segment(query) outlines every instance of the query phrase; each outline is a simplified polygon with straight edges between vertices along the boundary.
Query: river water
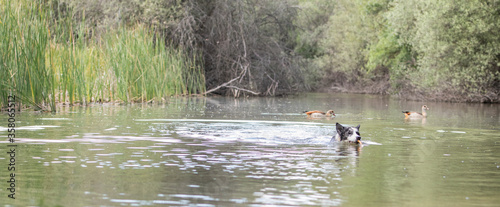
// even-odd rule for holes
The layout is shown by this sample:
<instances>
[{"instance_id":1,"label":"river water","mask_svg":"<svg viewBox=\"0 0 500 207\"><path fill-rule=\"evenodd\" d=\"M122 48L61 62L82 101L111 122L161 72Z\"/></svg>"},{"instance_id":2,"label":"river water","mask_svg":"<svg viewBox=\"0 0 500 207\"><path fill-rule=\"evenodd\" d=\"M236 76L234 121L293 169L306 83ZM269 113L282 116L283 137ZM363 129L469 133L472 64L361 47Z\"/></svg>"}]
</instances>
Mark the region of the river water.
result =
<instances>
[{"instance_id":1,"label":"river water","mask_svg":"<svg viewBox=\"0 0 500 207\"><path fill-rule=\"evenodd\" d=\"M0 203L4 206L173 206L250 206L254 205L329 206L498 206L500 202L500 105L402 101L383 96L317 93L285 97L263 98L193 97L172 98L161 104L136 104L130 105L98 104L85 107L61 107L57 114L24 112L16 116L16 200L9 198L8 143L5 138L1 140L0 173L1 182ZM335 132L335 122L350 126L361 125L362 147L329 143ZM419 110L424 103L430 108L427 119L405 120L401 110ZM307 119L303 110L328 110L333 109L338 116L330 119ZM0 115L0 137L7 137L7 115Z\"/></svg>"}]
</instances>

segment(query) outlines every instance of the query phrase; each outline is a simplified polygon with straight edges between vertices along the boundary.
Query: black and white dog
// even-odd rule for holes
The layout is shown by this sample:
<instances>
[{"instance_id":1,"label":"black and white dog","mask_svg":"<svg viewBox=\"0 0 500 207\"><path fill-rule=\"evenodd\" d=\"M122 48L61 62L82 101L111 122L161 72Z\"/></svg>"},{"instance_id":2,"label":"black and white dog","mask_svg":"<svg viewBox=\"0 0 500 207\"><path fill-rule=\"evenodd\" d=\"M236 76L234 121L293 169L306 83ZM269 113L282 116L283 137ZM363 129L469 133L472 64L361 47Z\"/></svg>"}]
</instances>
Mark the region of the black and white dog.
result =
<instances>
[{"instance_id":1,"label":"black and white dog","mask_svg":"<svg viewBox=\"0 0 500 207\"><path fill-rule=\"evenodd\" d=\"M338 123L336 123L336 128L337 134L333 137L332 138L331 142L335 141L340 142L345 142L357 144L361 144L361 137L359 131L360 125L359 125L356 127L346 127Z\"/></svg>"}]
</instances>

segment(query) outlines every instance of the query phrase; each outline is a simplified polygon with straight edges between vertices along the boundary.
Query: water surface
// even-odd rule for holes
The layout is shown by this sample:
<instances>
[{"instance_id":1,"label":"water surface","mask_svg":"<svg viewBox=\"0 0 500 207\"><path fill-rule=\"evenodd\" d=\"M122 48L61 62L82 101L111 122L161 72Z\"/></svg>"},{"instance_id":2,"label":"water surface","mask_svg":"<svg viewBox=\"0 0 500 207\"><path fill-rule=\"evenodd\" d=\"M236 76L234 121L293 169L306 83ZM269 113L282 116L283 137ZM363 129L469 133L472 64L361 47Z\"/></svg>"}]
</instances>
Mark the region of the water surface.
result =
<instances>
[{"instance_id":1,"label":"water surface","mask_svg":"<svg viewBox=\"0 0 500 207\"><path fill-rule=\"evenodd\" d=\"M16 200L8 199L7 182L0 188L1 202L6 206L153 206L190 205L213 206L283 205L346 206L497 206L500 201L500 105L408 102L380 96L343 94L305 94L291 97L237 99L222 97L173 98L162 104L94 105L87 107L61 107L56 114L43 114L24 112L17 116ZM365 143L363 147L329 144L336 122L351 126L361 125L361 136ZM405 120L401 110L419 110L424 103L430 107L429 116L426 120ZM330 119L307 119L301 111L334 109L337 117ZM8 180L6 148L8 142L1 140L2 150L0 176L3 181ZM0 117L0 136L6 137L7 116L3 113Z\"/></svg>"}]
</instances>

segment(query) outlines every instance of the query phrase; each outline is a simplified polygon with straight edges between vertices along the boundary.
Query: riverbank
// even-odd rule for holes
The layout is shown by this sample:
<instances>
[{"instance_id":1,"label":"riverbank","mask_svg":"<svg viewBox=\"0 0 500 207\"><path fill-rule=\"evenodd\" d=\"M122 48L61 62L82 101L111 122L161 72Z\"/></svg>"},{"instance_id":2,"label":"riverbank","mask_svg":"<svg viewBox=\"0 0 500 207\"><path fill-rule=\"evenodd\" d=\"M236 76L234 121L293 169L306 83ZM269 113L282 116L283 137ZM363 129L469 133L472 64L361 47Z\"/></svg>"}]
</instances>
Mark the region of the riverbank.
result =
<instances>
[{"instance_id":1,"label":"riverbank","mask_svg":"<svg viewBox=\"0 0 500 207\"><path fill-rule=\"evenodd\" d=\"M439 102L473 103L500 103L500 87L496 88L491 88L483 93L469 93L457 90L453 88L442 89L436 88L423 89L416 86L412 86L411 84L406 84L397 91L392 87L388 76L383 76L374 80L372 79L367 80L362 78L357 78L360 80L352 81L335 81L331 82L325 81L324 85L328 85L328 87L322 87L314 90L318 92L333 93L375 94L390 95L393 97L404 100L426 101ZM347 79L345 74L341 75L337 75L337 80Z\"/></svg>"},{"instance_id":2,"label":"riverbank","mask_svg":"<svg viewBox=\"0 0 500 207\"><path fill-rule=\"evenodd\" d=\"M135 4L130 2L61 0L37 1L20 0L16 1L0 0L0 78L0 107L5 105L7 96L15 94L24 105L30 105L39 110L52 110L58 103L85 104L92 102L143 102L160 101L170 96L205 95L219 95L237 97L260 96L277 96L315 91L354 93L389 94L401 99L434 101L500 103L500 43L497 6L495 2L457 2L446 0L440 3L425 0L424 7L415 7L413 1L396 2L357 0L319 0L314 4L309 1L255 1L231 0L200 2L193 0L182 1L169 4ZM470 17L463 17L463 10L472 11ZM424 11L429 12L426 16L419 15Z\"/></svg>"}]
</instances>

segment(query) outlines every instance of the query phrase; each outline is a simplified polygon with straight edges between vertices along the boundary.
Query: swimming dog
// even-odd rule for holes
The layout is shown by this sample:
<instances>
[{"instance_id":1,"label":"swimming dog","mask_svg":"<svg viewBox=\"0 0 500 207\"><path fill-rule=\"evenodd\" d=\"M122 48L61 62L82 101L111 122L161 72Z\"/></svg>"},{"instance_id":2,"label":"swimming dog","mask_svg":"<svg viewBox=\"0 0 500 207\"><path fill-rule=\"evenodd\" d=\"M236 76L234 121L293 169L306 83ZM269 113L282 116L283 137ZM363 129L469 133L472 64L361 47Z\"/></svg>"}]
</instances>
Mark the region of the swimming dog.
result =
<instances>
[{"instance_id":1,"label":"swimming dog","mask_svg":"<svg viewBox=\"0 0 500 207\"><path fill-rule=\"evenodd\" d=\"M336 128L337 134L333 137L332 138L331 142L335 141L340 142L345 142L357 144L361 144L361 137L359 131L360 125L359 125L356 127L346 127L338 123L336 123Z\"/></svg>"}]
</instances>

